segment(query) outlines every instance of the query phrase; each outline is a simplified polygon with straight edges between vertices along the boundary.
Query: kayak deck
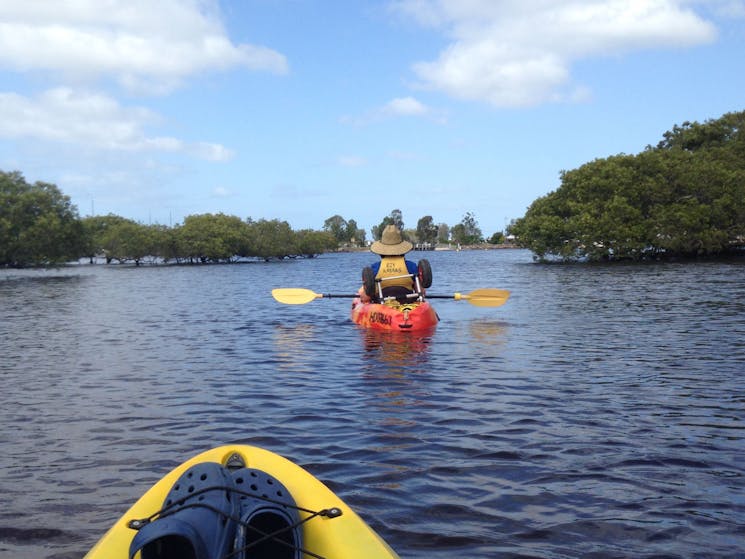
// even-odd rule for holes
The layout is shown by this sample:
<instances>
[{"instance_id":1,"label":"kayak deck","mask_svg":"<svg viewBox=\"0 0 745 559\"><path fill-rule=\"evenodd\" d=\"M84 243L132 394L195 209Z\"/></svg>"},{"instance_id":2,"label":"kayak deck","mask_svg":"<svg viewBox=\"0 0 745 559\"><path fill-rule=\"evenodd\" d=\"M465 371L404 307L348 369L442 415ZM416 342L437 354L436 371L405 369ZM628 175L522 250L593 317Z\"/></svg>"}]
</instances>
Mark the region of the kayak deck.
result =
<instances>
[{"instance_id":1,"label":"kayak deck","mask_svg":"<svg viewBox=\"0 0 745 559\"><path fill-rule=\"evenodd\" d=\"M303 557L318 556L330 559L354 557L359 558L397 558L398 556L387 543L348 506L319 480L301 467L286 459L267 450L247 445L230 445L220 447L204 452L185 462L167 474L141 497L90 550L84 559L129 559L130 546L138 531L130 526L141 527L162 522L157 513L171 505L163 505L166 497L172 495L182 477L202 465L231 468L229 463L238 459L247 467L269 474L286 488L295 502L302 535L302 549L307 550L307 555L297 549L292 556ZM278 505L284 508L293 506L285 502ZM222 559L211 555L208 559ZM166 524L171 517L163 520Z\"/></svg>"},{"instance_id":2,"label":"kayak deck","mask_svg":"<svg viewBox=\"0 0 745 559\"><path fill-rule=\"evenodd\" d=\"M399 303L395 301L383 303L364 303L358 298L353 299L351 315L353 322L366 328L393 331L413 331L433 328L438 323L439 318L433 307L426 301L419 301L408 303Z\"/></svg>"}]
</instances>

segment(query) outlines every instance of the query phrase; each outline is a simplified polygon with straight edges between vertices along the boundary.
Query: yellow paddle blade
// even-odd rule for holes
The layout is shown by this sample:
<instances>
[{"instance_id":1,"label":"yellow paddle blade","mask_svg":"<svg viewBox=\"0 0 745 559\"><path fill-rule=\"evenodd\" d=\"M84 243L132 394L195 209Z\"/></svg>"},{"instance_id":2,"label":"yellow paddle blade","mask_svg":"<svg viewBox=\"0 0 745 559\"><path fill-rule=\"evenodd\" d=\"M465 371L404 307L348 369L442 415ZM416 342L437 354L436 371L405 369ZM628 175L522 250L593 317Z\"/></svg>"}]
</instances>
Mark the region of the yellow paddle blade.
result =
<instances>
[{"instance_id":1,"label":"yellow paddle blade","mask_svg":"<svg viewBox=\"0 0 745 559\"><path fill-rule=\"evenodd\" d=\"M465 294L456 293L454 297L455 300L466 300L471 304L475 306L486 307L497 307L505 304L511 294L508 290L492 288L475 289L469 293Z\"/></svg>"},{"instance_id":2,"label":"yellow paddle blade","mask_svg":"<svg viewBox=\"0 0 745 559\"><path fill-rule=\"evenodd\" d=\"M321 294L317 294L311 290L302 288L277 288L272 290L272 295L279 303L299 305L305 304L324 296Z\"/></svg>"}]
</instances>

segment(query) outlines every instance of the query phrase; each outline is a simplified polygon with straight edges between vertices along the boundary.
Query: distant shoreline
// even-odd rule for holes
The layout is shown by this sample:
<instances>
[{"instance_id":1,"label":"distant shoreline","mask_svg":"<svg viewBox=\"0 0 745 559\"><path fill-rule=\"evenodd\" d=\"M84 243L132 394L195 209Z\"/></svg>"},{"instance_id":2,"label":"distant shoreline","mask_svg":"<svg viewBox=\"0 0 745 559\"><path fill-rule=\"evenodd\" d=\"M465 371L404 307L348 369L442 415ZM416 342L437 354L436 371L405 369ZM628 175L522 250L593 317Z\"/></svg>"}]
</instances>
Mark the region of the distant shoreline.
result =
<instances>
[{"instance_id":1,"label":"distant shoreline","mask_svg":"<svg viewBox=\"0 0 745 559\"><path fill-rule=\"evenodd\" d=\"M523 248L511 243L495 244L485 243L479 243L481 244L454 246L455 245L438 245L433 248L423 249L414 247L410 252L435 252L450 251L473 250L491 250L514 249L518 249ZM341 247L331 252L343 253L348 252L369 252L369 247Z\"/></svg>"}]
</instances>

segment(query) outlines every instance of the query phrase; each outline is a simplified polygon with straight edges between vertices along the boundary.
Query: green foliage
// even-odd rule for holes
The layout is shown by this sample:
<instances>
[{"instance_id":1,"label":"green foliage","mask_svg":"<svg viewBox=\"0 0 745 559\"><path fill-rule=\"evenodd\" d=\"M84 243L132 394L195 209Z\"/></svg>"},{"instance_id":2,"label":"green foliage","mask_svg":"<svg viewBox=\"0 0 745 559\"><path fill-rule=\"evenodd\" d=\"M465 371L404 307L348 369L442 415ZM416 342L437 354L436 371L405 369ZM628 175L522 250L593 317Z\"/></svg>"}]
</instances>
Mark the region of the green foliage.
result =
<instances>
[{"instance_id":1,"label":"green foliage","mask_svg":"<svg viewBox=\"0 0 745 559\"><path fill-rule=\"evenodd\" d=\"M500 244L504 243L505 239L504 233L502 232L496 232L488 239L488 243L493 244Z\"/></svg>"},{"instance_id":2,"label":"green foliage","mask_svg":"<svg viewBox=\"0 0 745 559\"><path fill-rule=\"evenodd\" d=\"M336 241L336 245L350 245L359 246L365 244L365 230L359 229L356 221L352 219L348 221L339 215L335 215L325 220L323 227L324 231L330 233Z\"/></svg>"},{"instance_id":3,"label":"green foliage","mask_svg":"<svg viewBox=\"0 0 745 559\"><path fill-rule=\"evenodd\" d=\"M395 225L400 231L404 232L404 224L401 210L394 208L388 216L384 217L380 224L377 226L373 226L371 232L372 232L373 240L380 240L384 229L389 225Z\"/></svg>"},{"instance_id":4,"label":"green foliage","mask_svg":"<svg viewBox=\"0 0 745 559\"><path fill-rule=\"evenodd\" d=\"M261 258L266 259L302 256L310 257L339 247L337 238L328 231L301 230L295 233L287 222L278 220L242 220L238 217L224 214L201 214L188 216L182 224L172 228L161 225L145 225L113 214L79 218L68 197L62 195L56 186L43 183L27 184L20 173L0 173L0 266L25 266L48 265L87 256L93 262L94 258L104 256L107 262L134 263L171 261L195 263L231 262L241 258ZM364 234L352 219L344 224L342 236L364 240Z\"/></svg>"},{"instance_id":5,"label":"green foliage","mask_svg":"<svg viewBox=\"0 0 745 559\"><path fill-rule=\"evenodd\" d=\"M438 227L434 223L433 217L428 215L420 218L417 224L416 235L418 242L422 243L433 244L437 243Z\"/></svg>"},{"instance_id":6,"label":"green foliage","mask_svg":"<svg viewBox=\"0 0 745 559\"><path fill-rule=\"evenodd\" d=\"M183 225L176 230L176 242L180 257L192 262L211 262L230 261L234 256L242 254L246 249L247 234L246 225L239 217L220 214L208 214L192 215L185 218Z\"/></svg>"},{"instance_id":7,"label":"green foliage","mask_svg":"<svg viewBox=\"0 0 745 559\"><path fill-rule=\"evenodd\" d=\"M329 250L335 249L338 245L336 240L331 233L324 231L316 231L308 229L297 231L296 238L296 245L298 254L311 258L318 254L321 254Z\"/></svg>"},{"instance_id":8,"label":"green foliage","mask_svg":"<svg viewBox=\"0 0 745 559\"><path fill-rule=\"evenodd\" d=\"M131 261L138 265L145 259L159 254L159 240L157 230L152 227L140 224L131 220L121 219L106 229L101 238L103 251L106 256L107 262L114 260L121 262Z\"/></svg>"},{"instance_id":9,"label":"green foliage","mask_svg":"<svg viewBox=\"0 0 745 559\"><path fill-rule=\"evenodd\" d=\"M533 251L537 259L590 260L638 259L651 257L716 255L745 247L745 111L700 124L687 122L665 133L661 142L636 155L622 154L590 162L574 170L561 172L561 187L533 202L523 218L513 221L506 232L517 237L517 243ZM225 214L189 215L182 225L171 228L159 225L145 225L114 215L79 218L75 206L54 185L43 183L27 184L19 172L0 172L0 266L49 265L84 256L106 255L107 261L142 263L146 259L197 263L226 262L249 256L266 259L313 255L349 244L365 244L365 233L354 221L335 215L326 220L322 231L293 231L285 220L245 220ZM422 242L455 242L466 245L483 242L483 236L473 213L468 211L460 222L451 228L444 224L435 225L430 215L420 218L416 230L405 230L401 210L395 209L372 229L373 240L379 240L384 228L392 223L404 232L404 236ZM502 233L494 233L489 242L503 241Z\"/></svg>"},{"instance_id":10,"label":"green foliage","mask_svg":"<svg viewBox=\"0 0 745 559\"><path fill-rule=\"evenodd\" d=\"M323 230L329 232L336 240L340 244L349 242L351 237L349 234L348 222L341 215L335 215L325 220L323 227Z\"/></svg>"},{"instance_id":11,"label":"green foliage","mask_svg":"<svg viewBox=\"0 0 745 559\"><path fill-rule=\"evenodd\" d=\"M97 256L106 253L104 246L112 235L110 229L129 220L113 214L109 214L104 216L89 216L81 219L81 223L83 228L85 242L81 256L88 256L91 260Z\"/></svg>"},{"instance_id":12,"label":"green foliage","mask_svg":"<svg viewBox=\"0 0 745 559\"><path fill-rule=\"evenodd\" d=\"M483 242L483 235L479 227L474 214L471 212L467 212L464 216L460 223L452 227L450 231L450 234L454 242L464 245L471 245Z\"/></svg>"},{"instance_id":13,"label":"green foliage","mask_svg":"<svg viewBox=\"0 0 745 559\"><path fill-rule=\"evenodd\" d=\"M401 210L397 209L391 210L390 216L393 225L395 225L399 230L403 231L405 227Z\"/></svg>"},{"instance_id":14,"label":"green foliage","mask_svg":"<svg viewBox=\"0 0 745 559\"><path fill-rule=\"evenodd\" d=\"M461 223L460 223L453 226L450 230L450 235L453 241L460 244L464 244L466 236L465 230L465 226Z\"/></svg>"},{"instance_id":15,"label":"green foliage","mask_svg":"<svg viewBox=\"0 0 745 559\"><path fill-rule=\"evenodd\" d=\"M669 257L691 257L719 255L745 245L745 138L742 133L745 112L728 114L717 120L704 123L687 123L666 133L656 148L649 147L638 155L619 155L593 161L571 171L562 172L560 188L534 201L523 218L516 220L509 229L520 245L530 249L538 259L558 258L564 260L586 259L591 261Z\"/></svg>"},{"instance_id":16,"label":"green foliage","mask_svg":"<svg viewBox=\"0 0 745 559\"><path fill-rule=\"evenodd\" d=\"M84 232L78 216L77 209L70 201L69 197L62 194L55 185L41 182L29 184L19 172L4 173L0 171L0 266L20 267L42 265L51 265L76 258L84 248Z\"/></svg>"},{"instance_id":17,"label":"green foliage","mask_svg":"<svg viewBox=\"0 0 745 559\"><path fill-rule=\"evenodd\" d=\"M249 222L249 254L255 256L266 259L275 258L282 258L288 256L297 255L299 252L295 236L289 224L285 221L260 219L258 222Z\"/></svg>"},{"instance_id":18,"label":"green foliage","mask_svg":"<svg viewBox=\"0 0 745 559\"><path fill-rule=\"evenodd\" d=\"M364 246L366 239L366 234L364 229L358 227L357 223L354 219L350 219L347 224L347 237L350 243L355 246Z\"/></svg>"},{"instance_id":19,"label":"green foliage","mask_svg":"<svg viewBox=\"0 0 745 559\"><path fill-rule=\"evenodd\" d=\"M450 239L450 228L446 223L441 223L437 225L438 232L437 237L437 242L442 243L448 243Z\"/></svg>"}]
</instances>

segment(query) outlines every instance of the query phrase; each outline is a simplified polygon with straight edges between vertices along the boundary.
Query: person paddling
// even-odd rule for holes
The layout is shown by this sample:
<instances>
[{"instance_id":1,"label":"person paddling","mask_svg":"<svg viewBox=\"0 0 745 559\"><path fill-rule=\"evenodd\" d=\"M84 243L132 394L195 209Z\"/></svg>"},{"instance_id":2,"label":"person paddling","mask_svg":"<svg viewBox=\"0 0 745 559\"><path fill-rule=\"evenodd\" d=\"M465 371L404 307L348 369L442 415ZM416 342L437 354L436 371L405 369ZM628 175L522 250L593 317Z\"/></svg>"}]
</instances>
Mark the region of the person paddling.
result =
<instances>
[{"instance_id":1,"label":"person paddling","mask_svg":"<svg viewBox=\"0 0 745 559\"><path fill-rule=\"evenodd\" d=\"M360 299L363 303L380 302L382 298L394 297L400 302L409 302L425 295L425 289L431 285L431 272L427 260L421 260L418 265L404 257L413 247L412 243L403 239L400 230L394 225L387 225L384 230L379 241L372 243L370 250L381 257L379 261L363 269L362 277L363 283L358 292Z\"/></svg>"}]
</instances>

